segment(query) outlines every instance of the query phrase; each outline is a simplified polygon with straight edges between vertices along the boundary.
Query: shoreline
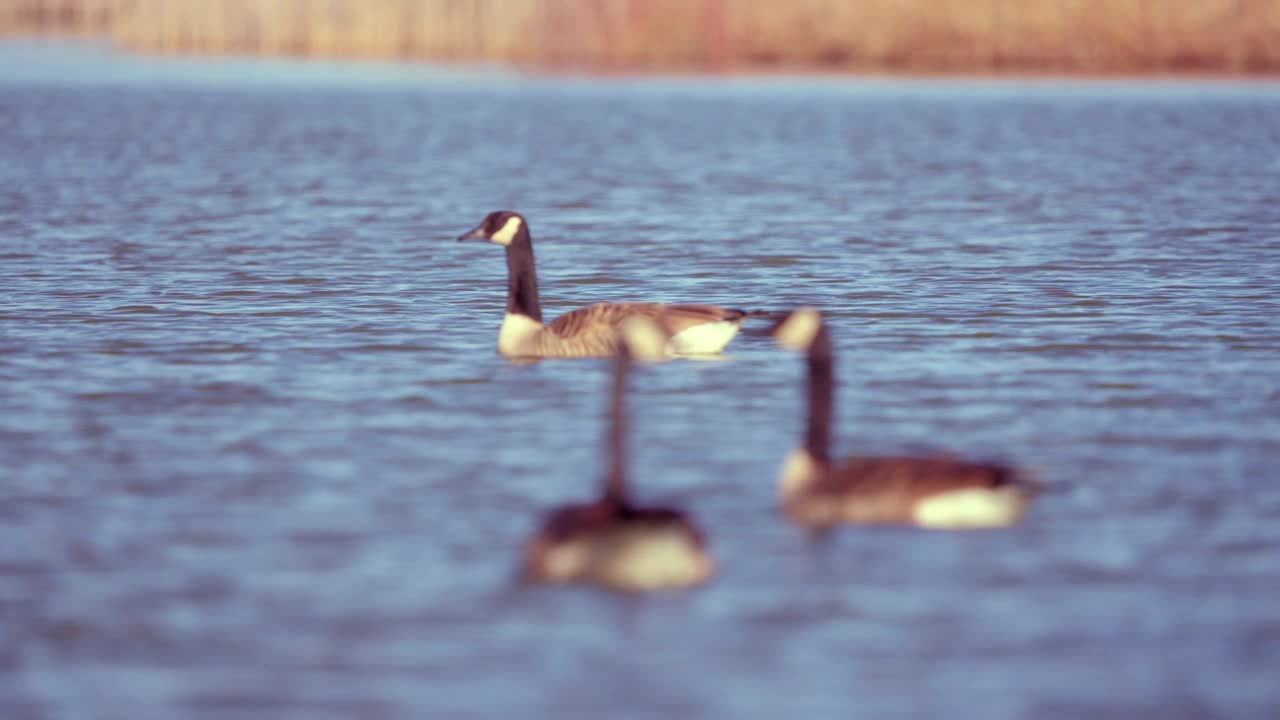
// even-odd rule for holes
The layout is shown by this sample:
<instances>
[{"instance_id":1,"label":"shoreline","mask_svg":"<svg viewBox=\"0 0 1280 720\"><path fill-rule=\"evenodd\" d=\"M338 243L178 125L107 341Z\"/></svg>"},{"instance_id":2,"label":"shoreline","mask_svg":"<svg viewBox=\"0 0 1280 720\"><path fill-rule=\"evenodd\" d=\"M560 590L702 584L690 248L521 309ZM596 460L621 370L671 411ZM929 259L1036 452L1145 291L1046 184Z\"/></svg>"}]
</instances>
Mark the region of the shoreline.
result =
<instances>
[{"instance_id":1,"label":"shoreline","mask_svg":"<svg viewBox=\"0 0 1280 720\"><path fill-rule=\"evenodd\" d=\"M145 56L283 57L352 62L372 60L502 68L526 75L619 78L666 77L834 77L1070 79L1225 78L1280 78L1280 3L1273 0L1190 0L1167 4L1144 0L1046 0L1040 3L1005 0L798 0L788 3L771 0L401 0L378 2L351 0L257 0L211 3L194 0L24 0L0 5L0 34L101 39L120 51Z\"/></svg>"},{"instance_id":2,"label":"shoreline","mask_svg":"<svg viewBox=\"0 0 1280 720\"><path fill-rule=\"evenodd\" d=\"M1280 69L1240 73L1213 69L1090 70L1014 68L1004 69L961 68L951 69L910 69L881 66L851 66L844 68L798 64L770 65L734 65L712 68L687 66L637 67L597 66L574 63L532 63L475 59L404 57L363 54L334 55L194 50L181 52L159 51L122 46L108 36L74 33L0 34L0 46L37 46L54 49L59 47L101 52L105 56L133 61L185 61L276 62L315 66L345 64L354 66L435 69L462 73L491 72L538 79L561 79L639 81L654 80L823 80L929 82L1092 83L1143 83L1162 84L1195 83L1280 84Z\"/></svg>"}]
</instances>

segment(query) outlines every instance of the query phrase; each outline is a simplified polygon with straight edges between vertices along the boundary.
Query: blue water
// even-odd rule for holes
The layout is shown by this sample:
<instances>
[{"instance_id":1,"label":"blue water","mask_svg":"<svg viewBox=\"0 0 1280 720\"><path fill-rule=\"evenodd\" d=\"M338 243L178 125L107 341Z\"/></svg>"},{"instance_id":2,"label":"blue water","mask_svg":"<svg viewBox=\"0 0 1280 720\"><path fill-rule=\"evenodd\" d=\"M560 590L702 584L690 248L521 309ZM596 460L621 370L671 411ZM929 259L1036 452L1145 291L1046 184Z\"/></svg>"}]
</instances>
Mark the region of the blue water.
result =
<instances>
[{"instance_id":1,"label":"blue water","mask_svg":"<svg viewBox=\"0 0 1280 720\"><path fill-rule=\"evenodd\" d=\"M1280 85L1261 83L786 79L586 79L384 65L127 58L92 47L0 44L0 661L0 718L833 717L1280 717L1280 182ZM743 333L723 359L645 367L634 377L632 467L640 497L684 506L706 531L721 572L704 589L647 597L517 587L511 578L520 547L550 506L591 497L600 474L607 363L590 360L515 365L494 354L506 283L500 249L450 240L499 207L523 211L533 230L547 316L599 299L696 301L772 310L810 303L827 311L837 346L839 450L856 454L940 449L1026 465L1051 487L1019 528L975 535L854 527L817 538L785 522L775 508L775 472L800 433L802 364L757 333Z\"/></svg>"}]
</instances>

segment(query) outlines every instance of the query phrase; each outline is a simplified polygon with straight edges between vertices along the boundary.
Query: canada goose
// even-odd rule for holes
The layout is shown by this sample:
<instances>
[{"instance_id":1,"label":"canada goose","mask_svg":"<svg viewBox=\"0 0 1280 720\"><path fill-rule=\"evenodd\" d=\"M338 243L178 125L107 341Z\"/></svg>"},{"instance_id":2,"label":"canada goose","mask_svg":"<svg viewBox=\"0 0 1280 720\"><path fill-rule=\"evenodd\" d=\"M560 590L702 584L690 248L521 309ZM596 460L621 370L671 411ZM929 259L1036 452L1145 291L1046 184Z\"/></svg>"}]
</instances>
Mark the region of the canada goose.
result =
<instances>
[{"instance_id":1,"label":"canada goose","mask_svg":"<svg viewBox=\"0 0 1280 720\"><path fill-rule=\"evenodd\" d=\"M595 357L613 355L617 342L617 329L624 318L638 316L658 318L671 336L667 349L669 355L713 354L721 352L738 331L747 312L710 305L600 302L564 314L548 325L543 324L532 241L527 221L520 214L509 211L496 211L489 214L480 225L459 237L457 241L484 240L505 247L508 270L508 293L506 314L499 333L498 351L507 357Z\"/></svg>"},{"instance_id":2,"label":"canada goose","mask_svg":"<svg viewBox=\"0 0 1280 720\"><path fill-rule=\"evenodd\" d=\"M970 462L948 457L915 457L911 456L851 457L834 463L829 454L833 401L833 361L831 339L820 312L803 307L785 316L771 331L779 345L808 354L808 419L804 446L791 451L780 473L780 493L785 513L805 525L828 526L838 523L909 524L942 529L1006 527L1019 521L1037 486L1021 477L1016 469L998 464Z\"/></svg>"},{"instance_id":3,"label":"canada goose","mask_svg":"<svg viewBox=\"0 0 1280 720\"><path fill-rule=\"evenodd\" d=\"M614 375L606 450L609 462L602 496L594 502L564 506L549 512L542 527L525 548L524 573L528 579L550 583L591 583L615 590L644 591L690 586L705 581L715 568L700 531L685 514L676 509L633 506L626 489L625 424L625 396L628 371L633 356L650 360L662 358L668 338L649 318L638 317L625 320L620 331L625 335L613 359Z\"/></svg>"}]
</instances>

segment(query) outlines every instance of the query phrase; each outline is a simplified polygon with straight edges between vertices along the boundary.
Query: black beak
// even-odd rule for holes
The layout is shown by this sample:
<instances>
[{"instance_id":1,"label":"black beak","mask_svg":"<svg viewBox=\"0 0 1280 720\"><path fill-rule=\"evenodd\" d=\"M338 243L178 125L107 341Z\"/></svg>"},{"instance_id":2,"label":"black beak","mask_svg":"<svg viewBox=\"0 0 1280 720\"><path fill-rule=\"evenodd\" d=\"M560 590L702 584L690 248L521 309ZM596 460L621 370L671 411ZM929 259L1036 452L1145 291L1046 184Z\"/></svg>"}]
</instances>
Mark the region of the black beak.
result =
<instances>
[{"instance_id":1,"label":"black beak","mask_svg":"<svg viewBox=\"0 0 1280 720\"><path fill-rule=\"evenodd\" d=\"M485 232L483 223L470 231L459 236L456 241L460 242L470 240L488 240L488 236Z\"/></svg>"}]
</instances>

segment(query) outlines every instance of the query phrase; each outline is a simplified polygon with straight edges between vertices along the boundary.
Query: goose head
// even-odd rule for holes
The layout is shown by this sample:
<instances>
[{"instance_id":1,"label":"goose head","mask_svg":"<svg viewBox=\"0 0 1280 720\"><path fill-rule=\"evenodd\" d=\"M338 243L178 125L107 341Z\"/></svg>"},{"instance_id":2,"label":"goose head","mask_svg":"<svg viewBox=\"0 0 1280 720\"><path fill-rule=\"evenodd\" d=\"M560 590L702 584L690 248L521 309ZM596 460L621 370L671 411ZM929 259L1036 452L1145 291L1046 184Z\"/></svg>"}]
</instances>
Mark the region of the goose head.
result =
<instances>
[{"instance_id":1,"label":"goose head","mask_svg":"<svg viewBox=\"0 0 1280 720\"><path fill-rule=\"evenodd\" d=\"M802 352L810 350L818 336L823 324L821 313L816 309L808 307L801 307L789 313L778 322L770 331L778 344L786 349Z\"/></svg>"},{"instance_id":2,"label":"goose head","mask_svg":"<svg viewBox=\"0 0 1280 720\"><path fill-rule=\"evenodd\" d=\"M641 362L658 362L667 358L667 348L671 335L657 320L643 316L635 316L624 319L619 328L618 332L621 342L620 347L629 357Z\"/></svg>"},{"instance_id":3,"label":"goose head","mask_svg":"<svg viewBox=\"0 0 1280 720\"><path fill-rule=\"evenodd\" d=\"M510 245L521 237L528 237L527 222L518 212L502 210L489 213L478 226L457 238L458 242L472 240L483 240L506 247Z\"/></svg>"}]
</instances>

